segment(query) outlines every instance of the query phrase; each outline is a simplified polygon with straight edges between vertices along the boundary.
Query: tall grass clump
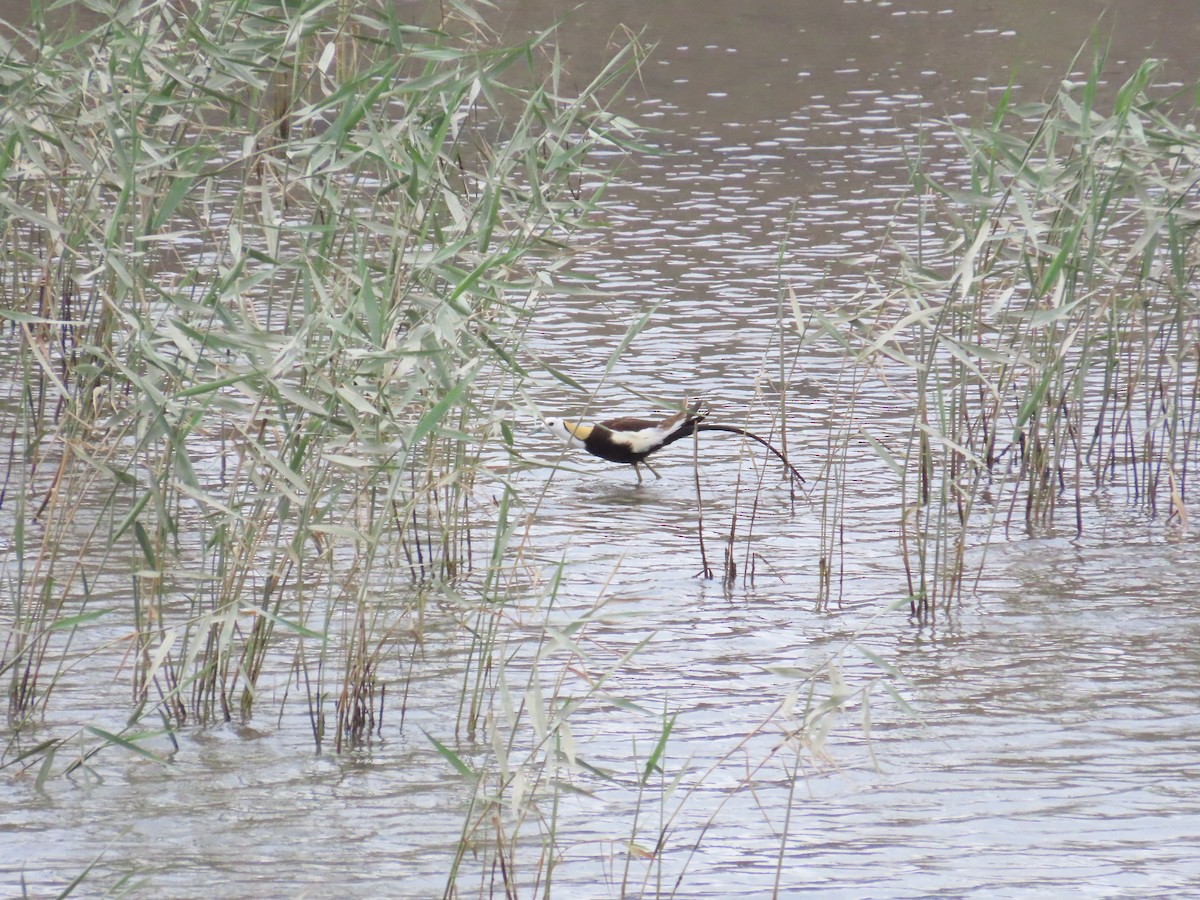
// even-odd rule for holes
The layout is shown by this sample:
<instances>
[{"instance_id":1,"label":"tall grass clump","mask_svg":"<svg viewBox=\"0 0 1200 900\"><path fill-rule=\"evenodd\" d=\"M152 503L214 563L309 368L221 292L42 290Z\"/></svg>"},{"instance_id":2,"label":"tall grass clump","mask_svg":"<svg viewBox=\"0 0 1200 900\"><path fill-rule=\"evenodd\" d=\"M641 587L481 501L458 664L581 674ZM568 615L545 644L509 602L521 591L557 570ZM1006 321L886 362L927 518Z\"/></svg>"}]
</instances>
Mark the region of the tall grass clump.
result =
<instances>
[{"instance_id":1,"label":"tall grass clump","mask_svg":"<svg viewBox=\"0 0 1200 900\"><path fill-rule=\"evenodd\" d=\"M1017 103L1010 91L984 126L953 129L964 164L939 180L917 158L912 167L920 236L895 240L901 263L895 293L854 313L854 329L830 325L871 377L882 372L891 385L909 385L912 428L891 445L866 435L900 475L902 485L901 540L914 611L923 615L962 595L966 552L999 529L1038 535L1082 532L1118 499L1173 528L1188 528L1186 493L1196 451L1200 354L1196 274L1200 140L1195 129L1195 96L1171 94L1155 85L1156 63L1148 60L1119 88L1104 83L1102 52L1085 78L1064 82L1046 102Z\"/></svg>"},{"instance_id":2,"label":"tall grass clump","mask_svg":"<svg viewBox=\"0 0 1200 900\"><path fill-rule=\"evenodd\" d=\"M627 144L631 126L605 108L637 60L636 46L618 47L606 69L568 89L549 31L516 46L499 46L468 5L434 26L409 22L397 4L231 0L178 9L169 4L78 4L78 20L57 31L40 19L0 35L0 275L4 283L0 408L7 459L0 509L4 524L2 677L14 736L7 758L54 752L58 739L21 745L22 731L46 711L77 660L90 655L130 688L127 734L150 711L168 727L248 716L263 689L303 698L317 747L368 736L383 705L377 675L380 640L411 611L389 591L398 572L410 583L459 578L472 566L471 528L507 489L512 405L532 364L522 340L541 292L565 260L565 241L588 221L604 181L593 151ZM289 678L264 684L270 657Z\"/></svg>"}]
</instances>

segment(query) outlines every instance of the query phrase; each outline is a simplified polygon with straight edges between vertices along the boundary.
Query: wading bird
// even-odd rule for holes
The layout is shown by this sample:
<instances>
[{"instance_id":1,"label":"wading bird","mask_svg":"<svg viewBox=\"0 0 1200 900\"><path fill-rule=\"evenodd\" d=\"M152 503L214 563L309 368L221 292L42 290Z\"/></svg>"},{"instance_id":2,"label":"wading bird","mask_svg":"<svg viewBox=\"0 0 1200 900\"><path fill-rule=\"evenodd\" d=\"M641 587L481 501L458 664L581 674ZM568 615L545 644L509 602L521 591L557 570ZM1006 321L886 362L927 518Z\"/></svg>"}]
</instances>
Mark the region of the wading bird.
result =
<instances>
[{"instance_id":1,"label":"wading bird","mask_svg":"<svg viewBox=\"0 0 1200 900\"><path fill-rule=\"evenodd\" d=\"M705 423L706 414L697 403L691 408L660 421L627 417L612 419L591 425L576 423L557 418L545 419L544 426L551 432L566 440L569 445L583 448L593 455L611 462L633 465L640 485L642 478L639 466L643 464L658 478L659 474L647 463L647 457L666 446L697 432L716 431L738 434L756 441L764 446L780 459L794 477L803 484L804 479L781 452L761 437L738 427Z\"/></svg>"}]
</instances>

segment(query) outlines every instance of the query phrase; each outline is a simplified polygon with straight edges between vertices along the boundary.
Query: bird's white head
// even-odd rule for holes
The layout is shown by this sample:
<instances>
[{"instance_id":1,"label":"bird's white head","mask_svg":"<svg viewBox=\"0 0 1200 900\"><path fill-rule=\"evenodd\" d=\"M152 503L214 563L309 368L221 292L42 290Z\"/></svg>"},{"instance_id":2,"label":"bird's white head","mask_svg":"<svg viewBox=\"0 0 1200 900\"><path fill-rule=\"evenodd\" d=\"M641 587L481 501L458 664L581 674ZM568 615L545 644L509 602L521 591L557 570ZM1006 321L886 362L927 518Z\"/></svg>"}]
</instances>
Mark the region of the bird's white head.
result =
<instances>
[{"instance_id":1,"label":"bird's white head","mask_svg":"<svg viewBox=\"0 0 1200 900\"><path fill-rule=\"evenodd\" d=\"M543 426L549 431L565 441L572 446L581 447L591 428L573 423L560 418L548 418L543 421Z\"/></svg>"}]
</instances>

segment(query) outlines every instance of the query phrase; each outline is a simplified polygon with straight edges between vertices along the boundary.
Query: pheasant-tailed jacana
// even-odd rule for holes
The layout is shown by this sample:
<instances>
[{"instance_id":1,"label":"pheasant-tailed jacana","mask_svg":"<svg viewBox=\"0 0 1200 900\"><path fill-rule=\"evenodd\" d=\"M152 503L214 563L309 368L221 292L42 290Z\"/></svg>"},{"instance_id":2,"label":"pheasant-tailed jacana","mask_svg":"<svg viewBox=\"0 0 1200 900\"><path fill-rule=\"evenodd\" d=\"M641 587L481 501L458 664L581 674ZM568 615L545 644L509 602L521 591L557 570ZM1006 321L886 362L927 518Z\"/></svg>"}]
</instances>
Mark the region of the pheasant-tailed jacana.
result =
<instances>
[{"instance_id":1,"label":"pheasant-tailed jacana","mask_svg":"<svg viewBox=\"0 0 1200 900\"><path fill-rule=\"evenodd\" d=\"M547 418L544 423L547 429L566 440L572 446L581 447L596 456L611 462L633 465L640 484L642 479L639 466L644 463L656 477L660 477L645 459L664 447L696 432L717 431L739 434L759 442L781 460L795 478L802 482L803 478L780 451L759 436L734 426L710 424L703 421L706 415L698 404L660 421L629 417L616 418L589 425L572 422L559 418Z\"/></svg>"}]
</instances>

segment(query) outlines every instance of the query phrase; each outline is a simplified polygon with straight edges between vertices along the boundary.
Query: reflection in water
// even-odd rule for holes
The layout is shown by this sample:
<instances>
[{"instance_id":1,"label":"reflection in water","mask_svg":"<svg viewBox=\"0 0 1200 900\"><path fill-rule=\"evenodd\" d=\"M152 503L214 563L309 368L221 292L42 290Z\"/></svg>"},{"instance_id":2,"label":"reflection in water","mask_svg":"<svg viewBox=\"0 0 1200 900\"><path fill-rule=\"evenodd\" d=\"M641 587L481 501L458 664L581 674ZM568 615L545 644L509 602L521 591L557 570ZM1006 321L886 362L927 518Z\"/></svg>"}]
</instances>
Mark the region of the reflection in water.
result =
<instances>
[{"instance_id":1,"label":"reflection in water","mask_svg":"<svg viewBox=\"0 0 1200 900\"><path fill-rule=\"evenodd\" d=\"M769 460L754 521L749 514L757 476L735 442L705 438L702 486L710 552L716 553L737 509L743 582L702 582L689 451L658 457L663 478L636 489L628 469L573 455L562 469L517 476L525 501L518 544L534 581L568 560L550 617L564 628L589 615L582 639L599 672L645 641L605 689L624 704L582 711L571 720L579 754L591 765L626 774L650 753L655 715L679 713L662 766L679 787L596 781L559 800L556 884L565 896L643 894L712 895L764 896L774 888L849 897L1076 891L1088 884L1097 894L1173 895L1200 879L1200 798L1193 769L1200 662L1194 555L1189 538L1174 544L1143 535L1136 519L1078 542L1024 541L991 549L990 577L967 607L923 630L884 606L905 590L897 567L895 499L874 453L853 459L841 607L818 606L819 517L791 496ZM598 67L605 36L624 21L659 45L635 89L633 116L656 128L663 154L624 167L605 211L614 228L578 261L605 296L565 298L537 320L536 352L589 386L606 415L651 413L636 395L706 397L719 418L769 432L776 395L777 284L792 284L802 304L835 305L888 273L883 234L914 227L894 206L907 193L904 154L921 151L937 170L942 117L976 116L1011 74L1033 98L1055 81L1092 26L1099 4L907 4L851 2L646 4L592 3L567 18L562 39L579 78ZM310 759L301 704L285 705L278 731L264 738L221 728L187 737L171 773L138 761L104 769L104 782L9 788L5 820L8 882L61 883L108 847L99 873L141 872L156 894L428 896L441 892L469 792L421 732L451 739L448 713L461 703L462 636L432 633L418 652L405 643L386 663L412 690L385 715L378 743L360 757ZM824 763L796 762L777 715L801 674L836 659L848 684L869 684L880 672L851 639L902 671L896 687L915 707L910 716L878 684L871 694L869 741L857 708L833 728ZM810 482L820 470L840 361L832 349L815 349L786 381L808 389L793 397L789 453ZM1113 80L1140 62L1144 47L1191 64L1200 24L1159 0L1116 24ZM512 3L504 27L516 33L543 26L568 5ZM606 380L601 366L634 318L655 302L659 311ZM546 413L577 413L584 403L548 379L534 398ZM858 396L857 415L878 424L897 419L896 396ZM543 434L520 435L522 452L549 462L560 458ZM536 601L507 613L518 625L542 615ZM459 616L451 597L436 600L430 618ZM630 858L627 845L654 848L663 832L660 852Z\"/></svg>"}]
</instances>

